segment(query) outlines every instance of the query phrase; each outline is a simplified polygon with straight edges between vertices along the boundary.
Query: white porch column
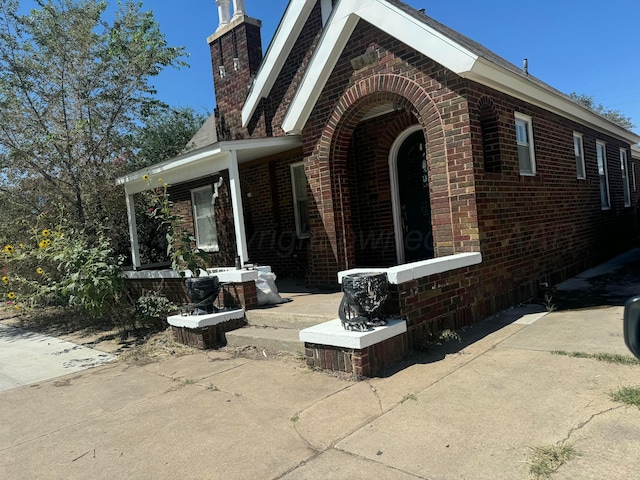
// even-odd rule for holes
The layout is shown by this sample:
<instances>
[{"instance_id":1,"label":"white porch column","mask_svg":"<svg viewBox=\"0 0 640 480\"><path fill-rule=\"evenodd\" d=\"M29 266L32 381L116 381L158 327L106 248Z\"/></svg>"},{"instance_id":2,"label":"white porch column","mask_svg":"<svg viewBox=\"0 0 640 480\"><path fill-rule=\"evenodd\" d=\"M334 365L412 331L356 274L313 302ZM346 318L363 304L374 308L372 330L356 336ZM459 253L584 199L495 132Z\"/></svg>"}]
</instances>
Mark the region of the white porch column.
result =
<instances>
[{"instance_id":1,"label":"white porch column","mask_svg":"<svg viewBox=\"0 0 640 480\"><path fill-rule=\"evenodd\" d=\"M219 24L217 30L219 30L228 24L230 20L231 15L230 14L230 0L216 0L216 5L218 6Z\"/></svg>"},{"instance_id":2,"label":"white porch column","mask_svg":"<svg viewBox=\"0 0 640 480\"><path fill-rule=\"evenodd\" d=\"M231 150L231 159L229 167L229 174L230 190L232 202L237 248L237 255L240 256L242 264L249 260L246 233L245 229L243 205L239 174L237 155L237 151Z\"/></svg>"},{"instance_id":3,"label":"white porch column","mask_svg":"<svg viewBox=\"0 0 640 480\"><path fill-rule=\"evenodd\" d=\"M134 270L140 269L141 265L138 239L137 232L137 225L135 213L134 195L129 193L126 187L125 188L126 202L128 219L129 233L131 246L132 264Z\"/></svg>"},{"instance_id":4,"label":"white porch column","mask_svg":"<svg viewBox=\"0 0 640 480\"><path fill-rule=\"evenodd\" d=\"M234 10L234 18L242 15L246 15L245 6L245 1L243 0L233 0Z\"/></svg>"}]
</instances>

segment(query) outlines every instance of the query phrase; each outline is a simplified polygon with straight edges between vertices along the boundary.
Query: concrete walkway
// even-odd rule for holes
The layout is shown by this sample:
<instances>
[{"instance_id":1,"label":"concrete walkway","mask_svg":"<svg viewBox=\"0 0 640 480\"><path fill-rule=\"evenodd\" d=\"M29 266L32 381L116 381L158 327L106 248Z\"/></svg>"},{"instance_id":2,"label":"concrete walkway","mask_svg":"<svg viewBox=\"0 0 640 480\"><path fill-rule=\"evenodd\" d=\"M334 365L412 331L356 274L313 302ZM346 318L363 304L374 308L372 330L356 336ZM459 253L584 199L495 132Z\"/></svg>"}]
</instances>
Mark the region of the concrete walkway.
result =
<instances>
[{"instance_id":1,"label":"concrete walkway","mask_svg":"<svg viewBox=\"0 0 640 480\"><path fill-rule=\"evenodd\" d=\"M516 308L461 333L461 343L452 340L424 355L416 357L385 377L355 382L307 369L301 362L291 358L245 359L220 351L201 352L144 365L111 364L0 393L0 477L4 479L70 479L121 478L140 479L367 479L510 480L531 478L527 464L532 447L552 445L563 441L572 443L580 455L555 472L553 479L632 479L640 472L640 410L613 402L606 393L619 387L640 385L640 366L629 366L555 354L554 351L628 353L622 338L622 307L618 305L547 313L538 307ZM609 271L609 288L616 278Z\"/></svg>"},{"instance_id":2,"label":"concrete walkway","mask_svg":"<svg viewBox=\"0 0 640 480\"><path fill-rule=\"evenodd\" d=\"M107 363L116 358L112 355L81 346L52 337L28 331L8 325L0 324L0 392L6 390L20 386L51 379Z\"/></svg>"}]
</instances>

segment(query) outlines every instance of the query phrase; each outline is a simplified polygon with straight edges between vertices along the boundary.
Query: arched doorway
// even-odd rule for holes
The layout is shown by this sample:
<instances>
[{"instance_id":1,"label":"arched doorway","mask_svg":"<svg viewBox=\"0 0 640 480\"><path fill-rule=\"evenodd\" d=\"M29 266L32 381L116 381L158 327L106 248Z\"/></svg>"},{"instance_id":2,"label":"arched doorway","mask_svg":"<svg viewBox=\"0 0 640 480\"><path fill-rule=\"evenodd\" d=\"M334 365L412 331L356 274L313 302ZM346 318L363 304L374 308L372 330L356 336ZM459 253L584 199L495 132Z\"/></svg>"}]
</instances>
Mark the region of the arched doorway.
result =
<instances>
[{"instance_id":1,"label":"arched doorway","mask_svg":"<svg viewBox=\"0 0 640 480\"><path fill-rule=\"evenodd\" d=\"M395 141L391 149L389 158L396 245L398 263L405 263L428 259L434 257L433 233L431 219L431 205L429 191L429 177L427 161L427 146L422 128L417 124L402 132Z\"/></svg>"}]
</instances>

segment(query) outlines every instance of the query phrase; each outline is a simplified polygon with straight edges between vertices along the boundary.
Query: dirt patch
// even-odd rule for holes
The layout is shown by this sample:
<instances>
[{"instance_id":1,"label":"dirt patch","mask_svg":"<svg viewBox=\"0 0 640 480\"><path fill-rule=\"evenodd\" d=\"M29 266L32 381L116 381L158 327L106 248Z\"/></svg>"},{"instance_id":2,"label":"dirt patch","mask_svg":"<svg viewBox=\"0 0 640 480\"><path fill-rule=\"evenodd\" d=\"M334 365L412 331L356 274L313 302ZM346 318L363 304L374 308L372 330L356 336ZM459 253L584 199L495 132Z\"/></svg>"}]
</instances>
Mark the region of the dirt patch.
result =
<instances>
[{"instance_id":1,"label":"dirt patch","mask_svg":"<svg viewBox=\"0 0 640 480\"><path fill-rule=\"evenodd\" d=\"M156 335L166 336L168 343L170 335L166 324L152 327L142 327L121 331L114 327L113 323L84 317L76 312L66 309L51 307L35 310L18 312L14 309L0 306L0 323L54 337L101 351L117 355L138 346L144 345ZM158 345L163 342L157 341Z\"/></svg>"}]
</instances>

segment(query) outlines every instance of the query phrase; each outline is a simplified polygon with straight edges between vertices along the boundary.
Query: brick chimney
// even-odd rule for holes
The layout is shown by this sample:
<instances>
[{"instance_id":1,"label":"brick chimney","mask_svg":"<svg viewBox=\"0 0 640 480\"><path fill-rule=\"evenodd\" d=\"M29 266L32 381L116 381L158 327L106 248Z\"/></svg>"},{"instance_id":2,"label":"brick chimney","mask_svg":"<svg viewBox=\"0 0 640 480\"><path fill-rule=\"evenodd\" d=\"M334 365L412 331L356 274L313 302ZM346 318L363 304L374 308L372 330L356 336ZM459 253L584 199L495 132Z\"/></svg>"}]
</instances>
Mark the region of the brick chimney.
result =
<instances>
[{"instance_id":1,"label":"brick chimney","mask_svg":"<svg viewBox=\"0 0 640 480\"><path fill-rule=\"evenodd\" d=\"M235 140L249 137L247 130L242 128L241 110L248 94L249 89L262 60L261 30L261 21L250 17L246 15L244 0L233 0L234 13L231 17L231 0L215 0L218 7L219 23L217 30L207 39L210 47L216 102L216 113L218 136L218 140Z\"/></svg>"}]
</instances>

